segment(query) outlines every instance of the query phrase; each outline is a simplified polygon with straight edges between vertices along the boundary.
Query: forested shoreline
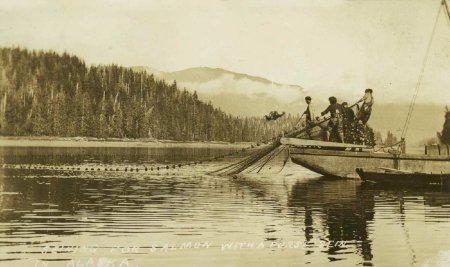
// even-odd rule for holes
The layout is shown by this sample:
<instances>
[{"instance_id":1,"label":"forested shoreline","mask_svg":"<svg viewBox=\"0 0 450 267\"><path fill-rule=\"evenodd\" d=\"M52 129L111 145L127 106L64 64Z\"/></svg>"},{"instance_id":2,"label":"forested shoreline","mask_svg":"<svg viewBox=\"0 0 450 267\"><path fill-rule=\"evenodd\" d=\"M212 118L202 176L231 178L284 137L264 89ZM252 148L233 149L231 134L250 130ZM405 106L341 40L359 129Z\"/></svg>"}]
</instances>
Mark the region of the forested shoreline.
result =
<instances>
[{"instance_id":1,"label":"forested shoreline","mask_svg":"<svg viewBox=\"0 0 450 267\"><path fill-rule=\"evenodd\" d=\"M115 138L145 138L184 141L220 141L233 142L265 140L276 136L283 130L290 129L298 119L288 115L277 121L267 122L261 118L242 118L229 115L209 103L199 100L196 93L192 93L178 87L176 83L170 84L157 79L152 75L116 65L98 66L87 66L81 58L65 53L61 54L51 51L32 51L20 48L0 48L0 136L41 136Z\"/></svg>"}]
</instances>

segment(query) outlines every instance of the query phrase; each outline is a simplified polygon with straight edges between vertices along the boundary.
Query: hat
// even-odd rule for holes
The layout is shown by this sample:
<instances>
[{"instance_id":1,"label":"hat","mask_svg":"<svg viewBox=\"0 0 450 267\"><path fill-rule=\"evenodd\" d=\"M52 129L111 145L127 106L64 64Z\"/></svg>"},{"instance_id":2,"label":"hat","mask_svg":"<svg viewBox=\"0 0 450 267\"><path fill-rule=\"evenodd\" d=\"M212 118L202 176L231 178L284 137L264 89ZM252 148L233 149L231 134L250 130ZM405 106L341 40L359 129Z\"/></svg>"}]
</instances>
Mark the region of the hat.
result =
<instances>
[{"instance_id":1,"label":"hat","mask_svg":"<svg viewBox=\"0 0 450 267\"><path fill-rule=\"evenodd\" d=\"M306 100L310 100L313 99L309 96L306 96L305 99Z\"/></svg>"},{"instance_id":2,"label":"hat","mask_svg":"<svg viewBox=\"0 0 450 267\"><path fill-rule=\"evenodd\" d=\"M373 90L369 88L365 90L365 93L373 93Z\"/></svg>"}]
</instances>

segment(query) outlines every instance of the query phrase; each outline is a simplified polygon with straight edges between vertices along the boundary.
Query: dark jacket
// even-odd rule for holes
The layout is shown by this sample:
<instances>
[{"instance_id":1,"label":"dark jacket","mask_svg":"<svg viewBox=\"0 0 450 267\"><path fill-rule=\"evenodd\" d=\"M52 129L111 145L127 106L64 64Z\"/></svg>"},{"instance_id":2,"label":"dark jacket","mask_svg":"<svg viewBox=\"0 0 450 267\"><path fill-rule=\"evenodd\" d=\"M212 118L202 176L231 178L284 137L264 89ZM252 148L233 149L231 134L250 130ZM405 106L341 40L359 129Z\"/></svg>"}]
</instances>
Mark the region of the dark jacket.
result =
<instances>
[{"instance_id":1,"label":"dark jacket","mask_svg":"<svg viewBox=\"0 0 450 267\"><path fill-rule=\"evenodd\" d=\"M343 108L344 110L344 114L343 112L344 118L345 120L350 121L354 121L355 119L355 115L354 111L350 108L346 107L348 108Z\"/></svg>"}]
</instances>

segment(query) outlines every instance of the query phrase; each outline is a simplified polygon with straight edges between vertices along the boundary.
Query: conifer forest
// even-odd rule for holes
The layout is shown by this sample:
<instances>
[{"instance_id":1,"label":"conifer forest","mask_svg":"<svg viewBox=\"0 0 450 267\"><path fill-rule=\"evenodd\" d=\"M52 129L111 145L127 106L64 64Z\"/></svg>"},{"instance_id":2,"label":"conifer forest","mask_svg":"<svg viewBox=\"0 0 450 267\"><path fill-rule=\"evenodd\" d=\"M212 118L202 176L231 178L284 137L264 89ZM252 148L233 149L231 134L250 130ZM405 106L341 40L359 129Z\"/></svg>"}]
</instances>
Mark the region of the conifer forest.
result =
<instances>
[{"instance_id":1,"label":"conifer forest","mask_svg":"<svg viewBox=\"0 0 450 267\"><path fill-rule=\"evenodd\" d=\"M243 118L227 114L209 103L199 100L196 93L192 93L178 87L176 82L170 84L144 72L137 72L127 68L115 65L101 66L87 66L81 58L65 53L61 54L51 51L32 51L20 48L0 48L0 136L41 136L115 138L143 138L188 141L226 141L230 142L267 140L277 135L284 130L290 130L298 118L288 115L276 121L268 122L261 118L251 117Z\"/></svg>"}]
</instances>

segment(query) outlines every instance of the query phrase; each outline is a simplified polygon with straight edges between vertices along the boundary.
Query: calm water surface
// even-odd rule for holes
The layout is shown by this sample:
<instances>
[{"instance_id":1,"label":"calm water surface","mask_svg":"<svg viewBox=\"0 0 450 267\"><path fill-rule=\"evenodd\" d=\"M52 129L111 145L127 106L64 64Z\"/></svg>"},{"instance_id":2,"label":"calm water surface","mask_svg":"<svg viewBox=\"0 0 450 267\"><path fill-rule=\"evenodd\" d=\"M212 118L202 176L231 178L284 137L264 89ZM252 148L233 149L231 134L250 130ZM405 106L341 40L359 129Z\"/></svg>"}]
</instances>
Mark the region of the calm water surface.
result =
<instances>
[{"instance_id":1,"label":"calm water surface","mask_svg":"<svg viewBox=\"0 0 450 267\"><path fill-rule=\"evenodd\" d=\"M383 188L348 180L335 180L319 176L291 163L282 168L283 154L258 173L250 173L235 177L211 176L208 172L236 161L236 157L190 166L150 171L150 167L182 164L203 158L226 154L234 149L188 148L11 148L0 148L0 161L16 168L0 168L0 266L244 266L450 266L450 192L441 188ZM103 171L125 167L140 168L139 172ZM56 166L76 169L71 171L50 169ZM40 167L28 169L27 165Z\"/></svg>"}]
</instances>

